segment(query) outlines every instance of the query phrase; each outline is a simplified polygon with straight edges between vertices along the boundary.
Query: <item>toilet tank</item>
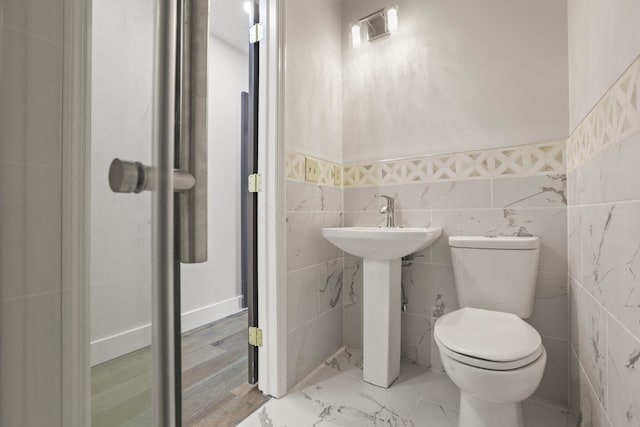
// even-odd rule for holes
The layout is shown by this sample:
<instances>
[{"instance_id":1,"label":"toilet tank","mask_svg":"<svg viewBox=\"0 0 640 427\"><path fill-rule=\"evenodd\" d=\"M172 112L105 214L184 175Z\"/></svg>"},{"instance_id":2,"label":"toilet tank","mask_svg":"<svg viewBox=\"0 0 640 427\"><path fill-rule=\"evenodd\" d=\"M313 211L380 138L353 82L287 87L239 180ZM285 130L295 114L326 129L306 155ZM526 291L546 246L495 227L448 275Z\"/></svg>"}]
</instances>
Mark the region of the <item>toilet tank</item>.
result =
<instances>
[{"instance_id":1,"label":"toilet tank","mask_svg":"<svg viewBox=\"0 0 640 427\"><path fill-rule=\"evenodd\" d=\"M538 237L494 237L472 236L450 236L449 241L456 288L460 307L471 307L512 313L522 318L529 318L533 312L538 265L540 241Z\"/></svg>"}]
</instances>

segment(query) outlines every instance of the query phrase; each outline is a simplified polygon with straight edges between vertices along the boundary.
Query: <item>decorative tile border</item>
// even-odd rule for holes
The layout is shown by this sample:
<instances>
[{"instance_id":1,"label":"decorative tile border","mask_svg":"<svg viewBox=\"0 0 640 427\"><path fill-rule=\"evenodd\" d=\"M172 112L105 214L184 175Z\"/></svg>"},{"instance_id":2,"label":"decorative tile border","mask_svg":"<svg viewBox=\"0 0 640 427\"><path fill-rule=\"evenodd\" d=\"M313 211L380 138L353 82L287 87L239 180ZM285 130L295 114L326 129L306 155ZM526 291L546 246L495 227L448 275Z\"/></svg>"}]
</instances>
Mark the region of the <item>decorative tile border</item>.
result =
<instances>
[{"instance_id":1,"label":"decorative tile border","mask_svg":"<svg viewBox=\"0 0 640 427\"><path fill-rule=\"evenodd\" d=\"M565 141L550 142L433 156L419 157L388 161L347 164L343 166L322 160L318 160L321 172L319 184L339 186L339 175L342 171L342 183L344 187L360 187L473 179L503 176L525 176L545 174L565 174ZM287 179L305 182L305 155L297 153L287 153L286 164Z\"/></svg>"},{"instance_id":2,"label":"decorative tile border","mask_svg":"<svg viewBox=\"0 0 640 427\"><path fill-rule=\"evenodd\" d=\"M589 160L606 147L614 143L620 142L640 130L640 56L632 64L605 94L574 131L567 141L567 170L573 170Z\"/></svg>"},{"instance_id":3,"label":"decorative tile border","mask_svg":"<svg viewBox=\"0 0 640 427\"><path fill-rule=\"evenodd\" d=\"M303 154L295 152L287 152L285 161L286 175L286 179L301 182L313 182L320 185L337 186L342 186L342 170L343 168L341 164L313 157L307 156ZM308 159L314 160L318 163L319 169L319 174L318 181L306 181L306 164Z\"/></svg>"},{"instance_id":4,"label":"decorative tile border","mask_svg":"<svg viewBox=\"0 0 640 427\"><path fill-rule=\"evenodd\" d=\"M344 166L344 175L343 179L345 187L355 187L418 183L485 178L501 176L524 176L542 174L565 173L564 141L556 141L543 143L433 156L369 163L348 164Z\"/></svg>"},{"instance_id":5,"label":"decorative tile border","mask_svg":"<svg viewBox=\"0 0 640 427\"><path fill-rule=\"evenodd\" d=\"M286 175L286 179L301 182L305 182L305 155L299 153L293 152L287 152L285 162Z\"/></svg>"}]
</instances>

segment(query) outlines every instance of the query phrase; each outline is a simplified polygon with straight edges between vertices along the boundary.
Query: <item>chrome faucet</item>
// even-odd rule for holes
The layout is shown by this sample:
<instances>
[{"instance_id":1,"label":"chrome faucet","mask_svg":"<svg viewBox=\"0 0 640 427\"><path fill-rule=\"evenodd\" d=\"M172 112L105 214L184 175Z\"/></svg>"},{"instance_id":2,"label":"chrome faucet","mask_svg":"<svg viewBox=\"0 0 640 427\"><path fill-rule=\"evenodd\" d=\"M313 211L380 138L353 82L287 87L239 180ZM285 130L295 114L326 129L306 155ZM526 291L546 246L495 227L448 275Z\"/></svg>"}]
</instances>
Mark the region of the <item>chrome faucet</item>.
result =
<instances>
[{"instance_id":1,"label":"chrome faucet","mask_svg":"<svg viewBox=\"0 0 640 427\"><path fill-rule=\"evenodd\" d=\"M380 195L380 197L386 199L387 204L385 206L381 207L379 212L382 214L386 214L387 218L386 227L395 227L395 202L393 198L389 196L384 195Z\"/></svg>"}]
</instances>

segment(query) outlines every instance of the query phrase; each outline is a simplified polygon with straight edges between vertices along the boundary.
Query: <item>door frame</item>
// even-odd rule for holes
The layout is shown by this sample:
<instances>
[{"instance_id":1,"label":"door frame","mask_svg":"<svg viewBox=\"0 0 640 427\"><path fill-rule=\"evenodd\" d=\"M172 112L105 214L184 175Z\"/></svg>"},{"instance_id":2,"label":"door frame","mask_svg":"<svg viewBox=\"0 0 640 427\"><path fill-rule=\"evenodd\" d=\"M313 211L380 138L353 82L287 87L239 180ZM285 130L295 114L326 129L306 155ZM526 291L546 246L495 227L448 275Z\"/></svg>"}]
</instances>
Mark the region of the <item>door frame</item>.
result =
<instances>
[{"instance_id":1,"label":"door frame","mask_svg":"<svg viewBox=\"0 0 640 427\"><path fill-rule=\"evenodd\" d=\"M283 10L280 0L260 0L260 19L264 34L259 46L260 68L259 78L258 145L259 154L258 168L263 177L263 191L258 194L258 322L263 332L264 346L259 348L259 389L265 393L277 398L285 395L288 389L287 368L287 318L286 273L285 156L283 133L283 88L282 79L283 51L281 43L281 32Z\"/></svg>"}]
</instances>

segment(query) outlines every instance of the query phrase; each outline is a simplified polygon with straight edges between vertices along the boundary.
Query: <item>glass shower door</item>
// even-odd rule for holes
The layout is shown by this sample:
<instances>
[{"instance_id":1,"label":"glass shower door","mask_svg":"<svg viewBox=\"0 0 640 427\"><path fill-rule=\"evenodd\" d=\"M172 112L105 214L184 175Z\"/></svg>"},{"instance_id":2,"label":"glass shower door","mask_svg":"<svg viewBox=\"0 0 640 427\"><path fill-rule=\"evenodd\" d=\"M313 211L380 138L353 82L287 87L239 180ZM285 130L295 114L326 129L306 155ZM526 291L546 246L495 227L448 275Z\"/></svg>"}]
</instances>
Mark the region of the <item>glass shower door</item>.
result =
<instances>
[{"instance_id":1,"label":"glass shower door","mask_svg":"<svg viewBox=\"0 0 640 427\"><path fill-rule=\"evenodd\" d=\"M152 109L153 85L154 1L130 2L126 1L94 0L92 10L92 61L91 216L91 304L91 423L93 427L121 425L151 426L151 378L152 356L151 352L152 292L152 196L148 191L132 196L112 192L107 179L111 161L117 157L150 165L152 161Z\"/></svg>"},{"instance_id":2,"label":"glass shower door","mask_svg":"<svg viewBox=\"0 0 640 427\"><path fill-rule=\"evenodd\" d=\"M186 205L186 212L200 203L193 195L198 192L200 177L192 167L195 158L188 149L182 153L176 144L180 139L177 129L193 129L186 125L178 127L178 115L190 112L187 123L195 122L200 111L189 108L198 102L183 104L187 96L181 83L189 73L178 59L183 53L182 34L183 2L172 0L130 2L95 0L93 12L93 78L92 228L91 232L92 250L92 425L163 426L180 425L180 381L179 292L175 275L179 261L177 254L198 258L197 245L188 246L191 251L182 250L174 233L178 234L183 228L173 220L183 211L178 206ZM197 215L188 215L190 227L199 225ZM189 226L183 235L191 236ZM198 136L192 134L189 140L194 141Z\"/></svg>"}]
</instances>

